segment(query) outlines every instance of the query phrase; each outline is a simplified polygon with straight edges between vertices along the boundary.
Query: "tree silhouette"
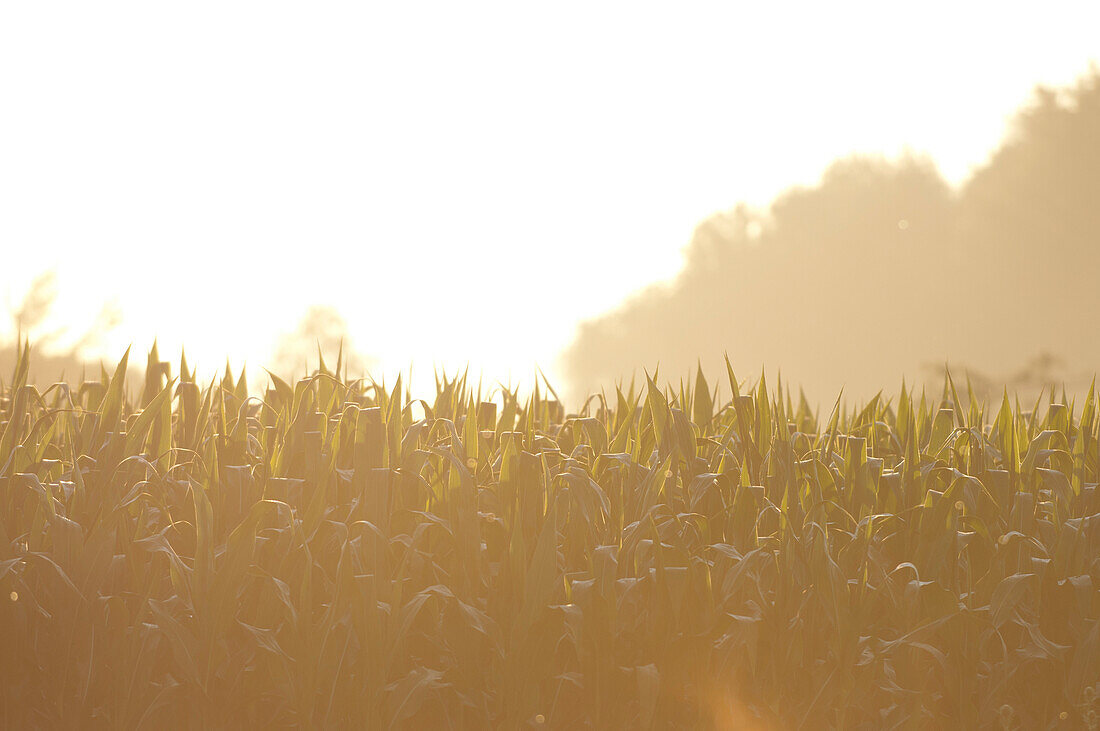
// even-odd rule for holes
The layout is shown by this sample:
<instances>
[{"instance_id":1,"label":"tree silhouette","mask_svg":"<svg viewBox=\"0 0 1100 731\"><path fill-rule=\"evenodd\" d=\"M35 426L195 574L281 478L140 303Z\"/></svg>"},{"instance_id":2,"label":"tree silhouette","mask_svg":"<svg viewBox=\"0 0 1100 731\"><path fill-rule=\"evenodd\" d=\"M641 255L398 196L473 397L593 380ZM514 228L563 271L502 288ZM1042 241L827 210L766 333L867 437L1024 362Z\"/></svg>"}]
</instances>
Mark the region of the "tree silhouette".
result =
<instances>
[{"instance_id":1,"label":"tree silhouette","mask_svg":"<svg viewBox=\"0 0 1100 731\"><path fill-rule=\"evenodd\" d=\"M782 367L786 379L803 385L817 399L829 399L843 386L856 395L869 396L881 388L894 388L903 374L919 378L924 362L962 362L992 374L1007 374L1042 352L1056 353L1074 367L1100 361L1100 343L1081 335L1095 328L1100 247L1100 74L1094 69L1072 89L1060 92L1038 89L1035 101L1019 113L1011 134L991 160L957 191L950 189L929 159L907 155L896 161L856 156L832 164L816 187L791 189L777 198L765 212L738 206L699 225L687 250L685 268L671 284L649 287L605 315L582 325L562 364L573 395L610 384L638 367L660 364L664 376L686 375L699 359L714 369L726 351L743 376L767 367Z\"/></svg>"}]
</instances>

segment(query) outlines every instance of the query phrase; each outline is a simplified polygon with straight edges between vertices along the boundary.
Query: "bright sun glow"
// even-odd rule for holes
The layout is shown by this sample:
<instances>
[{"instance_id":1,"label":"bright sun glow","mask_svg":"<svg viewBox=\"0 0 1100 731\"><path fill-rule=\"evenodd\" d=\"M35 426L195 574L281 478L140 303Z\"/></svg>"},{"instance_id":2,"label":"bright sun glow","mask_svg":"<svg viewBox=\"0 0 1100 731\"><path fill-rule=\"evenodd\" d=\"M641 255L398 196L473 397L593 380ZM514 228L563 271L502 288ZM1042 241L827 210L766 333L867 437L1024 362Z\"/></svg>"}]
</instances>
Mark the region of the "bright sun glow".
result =
<instances>
[{"instance_id":1,"label":"bright sun glow","mask_svg":"<svg viewBox=\"0 0 1100 731\"><path fill-rule=\"evenodd\" d=\"M359 348L389 371L420 363L473 364L492 378L528 379L535 361L550 373L579 320L601 313L640 286L675 275L683 246L702 217L742 200L760 204L791 183L812 182L830 160L854 150L895 154L907 148L933 155L949 179L959 180L1000 140L1006 115L1022 104L1034 83L1068 83L1096 57L1100 5L1056 2L1038 16L1026 4L933 2L915 16L908 5L861 3L694 4L670 14L631 3L611 4L226 2L8 3L0 12L0 236L4 253L4 296L14 305L35 273L59 270L58 326L89 322L107 299L115 298L124 318L110 347L145 346L159 333L163 353L187 344L192 356L216 366L226 355L263 364L281 332L293 329L310 303L332 305L342 313Z\"/></svg>"}]
</instances>

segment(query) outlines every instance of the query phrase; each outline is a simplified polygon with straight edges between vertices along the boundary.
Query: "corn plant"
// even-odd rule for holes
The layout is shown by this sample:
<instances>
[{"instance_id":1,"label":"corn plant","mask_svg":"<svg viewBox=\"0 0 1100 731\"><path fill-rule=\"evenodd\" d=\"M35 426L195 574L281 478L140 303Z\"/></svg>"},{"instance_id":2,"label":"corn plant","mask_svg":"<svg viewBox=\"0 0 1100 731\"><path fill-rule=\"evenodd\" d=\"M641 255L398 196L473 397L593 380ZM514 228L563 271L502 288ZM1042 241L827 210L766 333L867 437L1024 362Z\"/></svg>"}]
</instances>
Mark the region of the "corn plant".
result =
<instances>
[{"instance_id":1,"label":"corn plant","mask_svg":"<svg viewBox=\"0 0 1100 731\"><path fill-rule=\"evenodd\" d=\"M38 390L29 383L30 351L24 345L0 403L0 727L205 728L292 726L335 728L1097 728L1100 709L1100 421L1092 388L1080 405L1054 392L1027 410L1007 395L993 406L960 395L949 375L938 397L906 390L852 408L840 399L823 418L781 384L742 382L727 368L721 390L699 372L693 381L663 388L655 376L593 397L569 414L544 379L525 397L507 389L485 393L464 376L438 376L434 399L415 399L404 384L346 377L341 359L292 384L273 376L259 391L231 370L203 385L184 360L176 372L152 349L142 384L127 384L128 357L97 379Z\"/></svg>"}]
</instances>

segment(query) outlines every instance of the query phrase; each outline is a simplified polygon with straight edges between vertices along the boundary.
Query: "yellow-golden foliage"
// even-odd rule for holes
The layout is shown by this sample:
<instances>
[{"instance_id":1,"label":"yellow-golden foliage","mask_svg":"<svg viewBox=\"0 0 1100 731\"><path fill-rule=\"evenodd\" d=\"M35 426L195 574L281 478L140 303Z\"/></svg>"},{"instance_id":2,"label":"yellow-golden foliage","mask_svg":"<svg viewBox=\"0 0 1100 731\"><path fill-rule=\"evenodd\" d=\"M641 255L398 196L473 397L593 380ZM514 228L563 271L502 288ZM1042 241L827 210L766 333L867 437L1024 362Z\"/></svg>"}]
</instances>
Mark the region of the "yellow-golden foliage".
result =
<instances>
[{"instance_id":1,"label":"yellow-golden foliage","mask_svg":"<svg viewBox=\"0 0 1100 731\"><path fill-rule=\"evenodd\" d=\"M27 351L3 392L0 461L0 727L224 728L239 727L859 728L1083 725L1100 710L1100 509L1096 404L1091 391L1082 408L1058 399L1027 412L1005 398L995 414L959 396L949 380L939 398L877 398L854 412L839 405L823 420L762 380L746 390L730 372L724 400L700 372L694 384L663 392L656 382L591 399L578 414L568 414L545 387L523 402L507 391L487 401L461 378L440 380L434 402L412 401L402 386L344 381L339 363L293 385L276 379L261 398L250 396L243 373L200 386L185 366L174 380L154 350L140 394L129 400L125 359L112 378L39 390L29 384Z\"/></svg>"}]
</instances>

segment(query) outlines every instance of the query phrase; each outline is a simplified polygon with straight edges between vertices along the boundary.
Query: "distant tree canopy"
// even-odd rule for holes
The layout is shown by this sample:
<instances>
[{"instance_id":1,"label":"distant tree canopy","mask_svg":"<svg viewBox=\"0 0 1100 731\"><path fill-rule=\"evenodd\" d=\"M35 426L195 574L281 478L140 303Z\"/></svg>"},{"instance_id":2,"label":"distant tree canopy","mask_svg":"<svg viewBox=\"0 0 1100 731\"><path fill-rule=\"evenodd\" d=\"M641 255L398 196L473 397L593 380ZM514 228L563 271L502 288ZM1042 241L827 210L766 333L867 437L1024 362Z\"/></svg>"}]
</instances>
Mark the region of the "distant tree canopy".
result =
<instances>
[{"instance_id":1,"label":"distant tree canopy","mask_svg":"<svg viewBox=\"0 0 1100 731\"><path fill-rule=\"evenodd\" d=\"M57 280L55 272L47 271L35 278L19 306L10 312L12 328L10 335L0 337L0 383L10 379L17 363L20 349L24 341L32 342L34 368L29 381L41 388L64 378L77 383L86 370L94 377L99 377L99 359L89 359L85 353L98 349L104 339L119 323L121 316L113 302L105 304L89 328L76 336L62 327L51 328L50 314L57 296Z\"/></svg>"},{"instance_id":2,"label":"distant tree canopy","mask_svg":"<svg viewBox=\"0 0 1100 731\"><path fill-rule=\"evenodd\" d=\"M1010 135L989 161L957 190L950 188L929 159L909 155L897 161L858 156L833 163L816 187L790 189L763 212L740 206L701 223L685 253L685 267L672 283L647 288L608 314L583 324L563 358L564 372L573 395L612 385L641 367L659 367L664 377L686 376L699 360L714 373L726 352L742 378L782 367L784 380L805 386L812 399L831 400L843 385L852 396L869 397L880 389L895 389L903 373L918 378L929 363L952 362L1006 379L1041 354L1055 354L1076 372L1095 369L1100 356L1100 184L1100 73L1094 68L1073 88L1058 92L1041 88L1017 117Z\"/></svg>"},{"instance_id":3,"label":"distant tree canopy","mask_svg":"<svg viewBox=\"0 0 1100 731\"><path fill-rule=\"evenodd\" d=\"M77 382L86 375L98 379L100 367L113 368L118 356L103 358L103 340L121 322L121 315L114 304L107 303L89 329L78 335L63 327L51 327L51 315L57 296L56 274L48 270L33 281L21 303L10 312L12 323L11 333L0 336L0 385L10 378L19 359L20 350L24 343L31 345L33 367L29 381L41 389L59 380ZM334 367L339 361L351 377L365 375L368 369L377 365L377 360L364 355L356 349L347 332L346 322L336 310L328 306L314 305L308 309L294 331L283 333L277 341L270 366L273 373L287 379L294 379L311 372L321 358L328 359L327 366ZM144 370L143 359L133 355L129 361L131 370L138 378Z\"/></svg>"},{"instance_id":4,"label":"distant tree canopy","mask_svg":"<svg viewBox=\"0 0 1100 731\"><path fill-rule=\"evenodd\" d=\"M348 374L354 377L365 375L368 369L377 365L376 359L364 355L356 349L347 331L347 323L336 309L322 305L314 305L308 309L295 331L284 333L277 343L271 368L274 373L288 379L300 377L308 373L323 359L328 359L327 367L334 368L338 360L347 370Z\"/></svg>"}]
</instances>

